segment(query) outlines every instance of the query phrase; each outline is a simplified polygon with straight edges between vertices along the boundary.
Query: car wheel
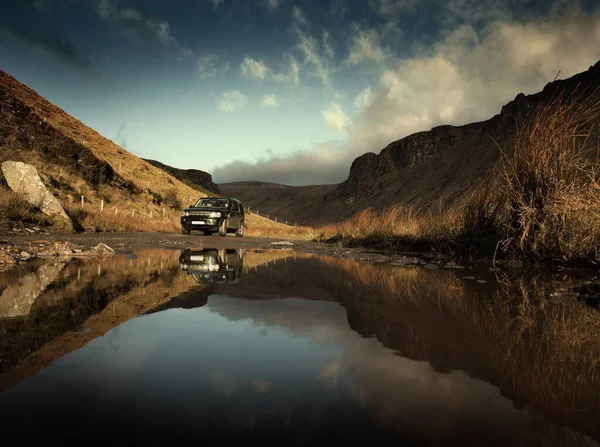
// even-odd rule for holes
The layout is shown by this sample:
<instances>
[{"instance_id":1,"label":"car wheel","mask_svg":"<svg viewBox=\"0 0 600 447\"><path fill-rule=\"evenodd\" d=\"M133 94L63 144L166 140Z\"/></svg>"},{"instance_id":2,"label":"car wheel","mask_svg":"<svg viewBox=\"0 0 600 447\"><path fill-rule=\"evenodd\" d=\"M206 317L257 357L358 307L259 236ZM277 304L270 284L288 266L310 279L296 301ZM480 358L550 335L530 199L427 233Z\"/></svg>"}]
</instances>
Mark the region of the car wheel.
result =
<instances>
[{"instance_id":1,"label":"car wheel","mask_svg":"<svg viewBox=\"0 0 600 447\"><path fill-rule=\"evenodd\" d=\"M244 223L242 222L237 230L235 234L238 237L243 237L244 233Z\"/></svg>"},{"instance_id":2,"label":"car wheel","mask_svg":"<svg viewBox=\"0 0 600 447\"><path fill-rule=\"evenodd\" d=\"M228 223L226 219L224 219L219 227L219 236L225 237L226 235L227 237L227 229Z\"/></svg>"},{"instance_id":3,"label":"car wheel","mask_svg":"<svg viewBox=\"0 0 600 447\"><path fill-rule=\"evenodd\" d=\"M212 234L212 232L208 230L206 230L203 232L205 236L211 236Z\"/></svg>"},{"instance_id":4,"label":"car wheel","mask_svg":"<svg viewBox=\"0 0 600 447\"><path fill-rule=\"evenodd\" d=\"M184 229L186 228L182 228L182 234L189 235L191 231L189 230Z\"/></svg>"}]
</instances>

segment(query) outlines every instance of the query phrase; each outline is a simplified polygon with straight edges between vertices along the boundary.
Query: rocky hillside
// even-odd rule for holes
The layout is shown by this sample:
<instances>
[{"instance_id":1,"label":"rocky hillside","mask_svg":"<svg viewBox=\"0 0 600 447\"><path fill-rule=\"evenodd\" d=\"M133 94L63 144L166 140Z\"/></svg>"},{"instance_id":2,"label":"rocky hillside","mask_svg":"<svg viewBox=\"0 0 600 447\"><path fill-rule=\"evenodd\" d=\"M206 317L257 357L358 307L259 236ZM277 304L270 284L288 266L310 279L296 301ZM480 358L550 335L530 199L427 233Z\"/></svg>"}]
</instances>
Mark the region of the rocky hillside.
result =
<instances>
[{"instance_id":1,"label":"rocky hillside","mask_svg":"<svg viewBox=\"0 0 600 447\"><path fill-rule=\"evenodd\" d=\"M367 153L357 158L352 164L347 180L338 185L295 187L257 182L239 182L219 185L225 194L234 194L248 205L266 214L277 215L280 220L293 220L303 224L324 224L343 220L366 208L382 209L397 203L412 205L425 210L437 211L453 204L471 188L475 180L487 173L500 159L501 149L508 152L517 127L534 107L547 103L562 91L567 95L574 93L581 101L597 94L600 86L600 61L587 71L567 79L548 83L541 92L531 95L518 94L515 99L504 106L499 114L485 121L459 126L439 126L428 131L416 133L391 143L379 153Z\"/></svg>"},{"instance_id":2,"label":"rocky hillside","mask_svg":"<svg viewBox=\"0 0 600 447\"><path fill-rule=\"evenodd\" d=\"M189 186L202 188L202 189L215 194L220 194L218 186L212 181L212 177L209 173L195 169L181 169L172 167L155 160L147 159L142 159L154 166L161 169Z\"/></svg>"},{"instance_id":3,"label":"rocky hillside","mask_svg":"<svg viewBox=\"0 0 600 447\"><path fill-rule=\"evenodd\" d=\"M21 161L35 166L49 190L66 206L79 204L82 195L86 205L97 211L102 203L110 208L115 216L119 209L140 215L165 215L163 209L174 210L193 199L206 194L181 182L171 175L132 154L79 121L6 73L0 70L0 163L7 160Z\"/></svg>"}]
</instances>

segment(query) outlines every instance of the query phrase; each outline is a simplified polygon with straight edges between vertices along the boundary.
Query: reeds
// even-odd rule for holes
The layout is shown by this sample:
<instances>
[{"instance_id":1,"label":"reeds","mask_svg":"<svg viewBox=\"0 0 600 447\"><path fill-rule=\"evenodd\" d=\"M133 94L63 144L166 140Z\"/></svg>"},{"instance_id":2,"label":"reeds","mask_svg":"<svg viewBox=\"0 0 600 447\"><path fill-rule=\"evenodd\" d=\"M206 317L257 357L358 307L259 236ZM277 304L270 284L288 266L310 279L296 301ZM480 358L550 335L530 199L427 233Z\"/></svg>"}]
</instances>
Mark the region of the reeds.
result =
<instances>
[{"instance_id":1,"label":"reeds","mask_svg":"<svg viewBox=\"0 0 600 447\"><path fill-rule=\"evenodd\" d=\"M349 245L373 245L395 249L426 249L466 255L505 256L537 261L551 261L598 260L600 241L600 184L598 132L597 127L600 120L600 103L577 96L566 97L559 95L548 104L534 110L528 118L518 126L512 147L503 150L499 164L472 187L472 192L452 207L437 214L398 204L381 211L363 210L345 222L320 228L319 240L340 242Z\"/></svg>"}]
</instances>

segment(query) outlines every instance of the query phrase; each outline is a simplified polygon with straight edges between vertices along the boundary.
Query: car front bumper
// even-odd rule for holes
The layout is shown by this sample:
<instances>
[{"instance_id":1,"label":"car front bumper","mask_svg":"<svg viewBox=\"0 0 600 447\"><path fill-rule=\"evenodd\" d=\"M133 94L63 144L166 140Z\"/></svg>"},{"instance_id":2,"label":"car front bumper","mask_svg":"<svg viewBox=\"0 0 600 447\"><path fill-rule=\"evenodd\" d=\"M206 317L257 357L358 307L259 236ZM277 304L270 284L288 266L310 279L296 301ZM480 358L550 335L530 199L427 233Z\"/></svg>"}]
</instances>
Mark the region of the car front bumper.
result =
<instances>
[{"instance_id":1,"label":"car front bumper","mask_svg":"<svg viewBox=\"0 0 600 447\"><path fill-rule=\"evenodd\" d=\"M180 221L183 228L187 230L217 230L221 224L222 218L207 218L196 216L181 216Z\"/></svg>"}]
</instances>

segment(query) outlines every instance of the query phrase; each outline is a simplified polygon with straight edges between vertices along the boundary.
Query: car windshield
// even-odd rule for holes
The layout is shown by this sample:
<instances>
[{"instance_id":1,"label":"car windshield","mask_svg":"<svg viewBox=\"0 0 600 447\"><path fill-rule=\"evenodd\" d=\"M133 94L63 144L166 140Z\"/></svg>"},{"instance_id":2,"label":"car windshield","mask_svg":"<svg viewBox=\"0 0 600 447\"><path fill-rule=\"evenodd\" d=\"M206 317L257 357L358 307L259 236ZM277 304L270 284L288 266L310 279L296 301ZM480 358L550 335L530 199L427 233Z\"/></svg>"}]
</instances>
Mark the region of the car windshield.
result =
<instances>
[{"instance_id":1,"label":"car windshield","mask_svg":"<svg viewBox=\"0 0 600 447\"><path fill-rule=\"evenodd\" d=\"M229 199L217 198L202 198L196 203L194 207L206 207L223 208L227 208L229 204Z\"/></svg>"}]
</instances>

